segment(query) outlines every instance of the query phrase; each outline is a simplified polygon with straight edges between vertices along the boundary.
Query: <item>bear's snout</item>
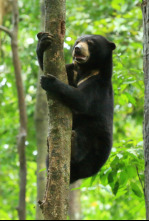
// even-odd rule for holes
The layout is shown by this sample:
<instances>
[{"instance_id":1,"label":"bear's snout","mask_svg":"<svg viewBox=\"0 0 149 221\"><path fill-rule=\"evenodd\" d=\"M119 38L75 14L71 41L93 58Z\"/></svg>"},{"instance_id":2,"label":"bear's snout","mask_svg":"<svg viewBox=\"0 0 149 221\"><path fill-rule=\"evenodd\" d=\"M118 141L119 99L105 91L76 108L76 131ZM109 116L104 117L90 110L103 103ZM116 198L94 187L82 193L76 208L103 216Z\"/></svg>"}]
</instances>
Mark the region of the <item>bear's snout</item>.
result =
<instances>
[{"instance_id":1,"label":"bear's snout","mask_svg":"<svg viewBox=\"0 0 149 221\"><path fill-rule=\"evenodd\" d=\"M81 55L81 45L80 47L79 45L75 47L75 54L77 55Z\"/></svg>"}]
</instances>

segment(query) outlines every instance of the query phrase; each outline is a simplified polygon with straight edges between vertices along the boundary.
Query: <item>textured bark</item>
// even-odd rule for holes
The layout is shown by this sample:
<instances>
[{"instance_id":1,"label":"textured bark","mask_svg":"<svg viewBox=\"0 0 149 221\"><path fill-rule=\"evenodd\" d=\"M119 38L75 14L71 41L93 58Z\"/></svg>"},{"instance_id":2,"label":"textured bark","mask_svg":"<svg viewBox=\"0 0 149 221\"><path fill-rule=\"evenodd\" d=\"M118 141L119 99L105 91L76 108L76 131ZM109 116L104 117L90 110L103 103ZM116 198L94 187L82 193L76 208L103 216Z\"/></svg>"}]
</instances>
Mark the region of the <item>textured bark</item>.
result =
<instances>
[{"instance_id":1,"label":"textured bark","mask_svg":"<svg viewBox=\"0 0 149 221\"><path fill-rule=\"evenodd\" d=\"M81 220L81 198L80 200L81 196L81 192L80 189L78 189L75 188L79 188L81 184L81 181L78 181L76 182L70 186L71 192L70 190L69 203L69 216L70 220ZM77 190L72 190L75 189Z\"/></svg>"},{"instance_id":2,"label":"textured bark","mask_svg":"<svg viewBox=\"0 0 149 221\"><path fill-rule=\"evenodd\" d=\"M23 85L21 73L21 65L18 52L18 31L19 17L18 2L17 0L13 0L13 27L12 31L0 25L0 29L9 35L11 39L11 43L13 58L13 63L15 71L15 75L17 91L18 95L19 112L20 118L20 130L18 136L17 148L18 148L20 167L20 186L19 201L19 205L17 209L18 210L19 220L25 220L26 218L26 204L25 200L26 192L26 173L27 175L26 168L26 162L25 147L25 143L27 132L27 116L26 112L25 99Z\"/></svg>"},{"instance_id":3,"label":"textured bark","mask_svg":"<svg viewBox=\"0 0 149 221\"><path fill-rule=\"evenodd\" d=\"M146 210L146 217L148 221L149 219L149 0L143 0L142 7L143 13L144 37L144 65L145 83L145 98L144 117L144 143L145 161L145 192Z\"/></svg>"},{"instance_id":4,"label":"textured bark","mask_svg":"<svg viewBox=\"0 0 149 221\"><path fill-rule=\"evenodd\" d=\"M66 220L68 211L69 181L70 183L70 164L71 142L71 135L72 125L71 121L72 117L69 109L60 102L55 98L48 94L49 112L49 126L50 134L48 139L49 147L49 168L47 182L46 191L45 196L43 202L39 202L43 212L45 220ZM54 37L51 48L45 53L44 62L44 73L47 74L48 73L53 75L58 78L62 81L66 83L66 74L64 58L63 50L63 46L65 34L65 0L45 0L46 15L45 28L46 32L50 32Z\"/></svg>"}]
</instances>

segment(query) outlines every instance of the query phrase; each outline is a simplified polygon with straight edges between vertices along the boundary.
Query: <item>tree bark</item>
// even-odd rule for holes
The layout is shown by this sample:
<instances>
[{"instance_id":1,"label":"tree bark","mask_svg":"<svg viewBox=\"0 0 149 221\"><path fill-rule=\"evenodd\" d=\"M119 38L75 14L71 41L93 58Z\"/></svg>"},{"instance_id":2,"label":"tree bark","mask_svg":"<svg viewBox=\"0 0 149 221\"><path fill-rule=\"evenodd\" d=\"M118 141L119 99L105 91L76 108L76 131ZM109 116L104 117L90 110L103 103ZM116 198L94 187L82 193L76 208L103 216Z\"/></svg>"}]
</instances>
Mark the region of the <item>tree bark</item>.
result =
<instances>
[{"instance_id":1,"label":"tree bark","mask_svg":"<svg viewBox=\"0 0 149 221\"><path fill-rule=\"evenodd\" d=\"M70 186L71 191L70 189L69 204L69 216L70 220L81 220L81 193L80 189L77 189L78 188L80 187L81 183L80 179L79 181L76 182ZM77 190L74 190L72 189L76 189Z\"/></svg>"},{"instance_id":2,"label":"tree bark","mask_svg":"<svg viewBox=\"0 0 149 221\"><path fill-rule=\"evenodd\" d=\"M48 94L49 112L49 126L50 134L48 138L49 152L49 168L47 182L46 191L45 196L43 202L39 202L42 209L45 220L66 220L68 212L68 198L69 194L70 172L70 160L71 146L72 116L69 109L62 104L62 103L52 96L53 95ZM50 33L54 36L51 48L45 53L44 62L44 73L47 74L48 73L53 75L58 78L62 81L66 83L66 72L64 58L63 50L63 46L65 34L65 0L45 0L46 15L45 24L45 31Z\"/></svg>"},{"instance_id":3,"label":"tree bark","mask_svg":"<svg viewBox=\"0 0 149 221\"><path fill-rule=\"evenodd\" d=\"M15 76L17 89L18 97L19 112L20 120L20 128L18 136L17 146L19 155L20 169L20 186L19 201L19 205L17 209L18 210L19 220L25 220L26 218L26 204L25 200L26 192L26 173L27 175L26 166L26 165L25 143L27 134L27 118L25 102L25 98L23 85L21 73L21 63L19 58L18 49L18 33L19 15L18 4L18 0L13 0L13 30L11 31L8 29L0 25L0 29L9 35L11 39L11 43L13 58L13 63L15 71Z\"/></svg>"},{"instance_id":4,"label":"tree bark","mask_svg":"<svg viewBox=\"0 0 149 221\"><path fill-rule=\"evenodd\" d=\"M46 142L48 127L48 115L47 100L46 96L39 83L39 80L38 82L37 96L36 107L35 120L36 130L37 150L38 153L37 158L37 200L41 199L44 197L46 182L46 168L44 171L43 169L47 166L45 165L47 153L47 140ZM43 215L39 205L37 205L36 212L36 220L43 220ZM40 74L39 72L39 78L40 76L41 72Z\"/></svg>"},{"instance_id":5,"label":"tree bark","mask_svg":"<svg viewBox=\"0 0 149 221\"><path fill-rule=\"evenodd\" d=\"M3 13L3 0L0 0L0 25L2 25Z\"/></svg>"},{"instance_id":6,"label":"tree bark","mask_svg":"<svg viewBox=\"0 0 149 221\"><path fill-rule=\"evenodd\" d=\"M21 73L21 65L18 52L18 33L19 15L18 4L18 0L14 0L13 3L13 15L14 13L13 20L13 28L11 46L12 44L13 62L15 70L16 83L18 94L19 111L20 117L20 131L18 137L18 149L20 165L20 191L19 202L18 211L19 219L21 220L25 220L26 218L26 204L25 200L26 192L26 174L27 176L26 163L25 144L25 142L27 134L27 118L25 102L25 98Z\"/></svg>"},{"instance_id":7,"label":"tree bark","mask_svg":"<svg viewBox=\"0 0 149 221\"><path fill-rule=\"evenodd\" d=\"M145 98L144 117L144 144L145 162L145 192L146 210L146 217L148 221L149 219L149 19L149 0L143 0L142 6L143 14L144 35L144 65L145 83Z\"/></svg>"},{"instance_id":8,"label":"tree bark","mask_svg":"<svg viewBox=\"0 0 149 221\"><path fill-rule=\"evenodd\" d=\"M45 191L46 181L46 170L42 170L47 166L45 165L47 154L47 143L48 123L48 108L46 95L43 89L41 88L40 83L40 77L42 73L43 72L39 71L38 80L37 94L36 101L35 121L36 132L37 148L38 155L37 156L37 201L38 203L39 199L43 199ZM41 4L41 29L43 29L44 25L45 14L44 7L44 1L42 0L40 0ZM36 220L43 220L44 218L41 210L37 202L36 213Z\"/></svg>"},{"instance_id":9,"label":"tree bark","mask_svg":"<svg viewBox=\"0 0 149 221\"><path fill-rule=\"evenodd\" d=\"M0 0L0 27L3 23L3 2L4 4L3 0ZM1 31L0 33L0 49L1 47Z\"/></svg>"},{"instance_id":10,"label":"tree bark","mask_svg":"<svg viewBox=\"0 0 149 221\"><path fill-rule=\"evenodd\" d=\"M38 153L37 158L37 200L41 199L44 197L46 182L46 170L42 171L46 166L45 164L46 160L47 152L47 140L46 142L48 127L48 115L47 100L46 96L39 83L39 80L38 82L37 96L36 107L35 120L36 130L37 150ZM37 205L36 212L36 220L43 220L43 215L39 205ZM39 72L39 76L40 78L40 74Z\"/></svg>"},{"instance_id":11,"label":"tree bark","mask_svg":"<svg viewBox=\"0 0 149 221\"><path fill-rule=\"evenodd\" d=\"M12 12L12 1L11 0L7 0L3 1L5 0L0 0L0 25L4 24L3 23L3 17L7 14L11 12Z\"/></svg>"}]
</instances>

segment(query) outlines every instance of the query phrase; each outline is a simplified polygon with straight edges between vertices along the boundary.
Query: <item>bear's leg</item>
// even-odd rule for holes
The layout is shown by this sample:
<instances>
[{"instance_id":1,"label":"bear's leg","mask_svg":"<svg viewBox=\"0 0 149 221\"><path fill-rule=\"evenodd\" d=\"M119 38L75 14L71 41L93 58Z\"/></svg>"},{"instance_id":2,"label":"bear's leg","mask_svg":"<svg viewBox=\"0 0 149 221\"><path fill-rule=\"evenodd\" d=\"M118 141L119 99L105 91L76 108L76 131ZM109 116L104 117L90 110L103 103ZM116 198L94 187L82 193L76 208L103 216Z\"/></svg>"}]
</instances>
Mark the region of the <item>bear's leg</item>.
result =
<instances>
[{"instance_id":1,"label":"bear's leg","mask_svg":"<svg viewBox=\"0 0 149 221\"><path fill-rule=\"evenodd\" d=\"M86 156L88 154L89 150L88 146L89 144L87 137L85 134L80 132L81 131L74 130L72 131L71 146L71 162L74 163L78 163L82 161Z\"/></svg>"},{"instance_id":2,"label":"bear's leg","mask_svg":"<svg viewBox=\"0 0 149 221\"><path fill-rule=\"evenodd\" d=\"M94 141L96 140L91 140L91 144L89 141L88 144L87 146L86 144L86 150L84 151L88 151L85 156L82 160L78 162L76 161L72 161L71 164L71 184L79 179L87 178L95 175L99 172L102 166L104 165L108 158L110 153L111 147L111 146L109 143L108 145L102 141L98 140L98 142Z\"/></svg>"},{"instance_id":3,"label":"bear's leg","mask_svg":"<svg viewBox=\"0 0 149 221\"><path fill-rule=\"evenodd\" d=\"M92 176L98 173L98 172L101 167L100 161L97 159L96 158L94 154L90 152L86 157L85 159L78 163L73 163L72 161L71 166L71 170L70 183L72 183L78 180L79 179L87 178Z\"/></svg>"}]
</instances>

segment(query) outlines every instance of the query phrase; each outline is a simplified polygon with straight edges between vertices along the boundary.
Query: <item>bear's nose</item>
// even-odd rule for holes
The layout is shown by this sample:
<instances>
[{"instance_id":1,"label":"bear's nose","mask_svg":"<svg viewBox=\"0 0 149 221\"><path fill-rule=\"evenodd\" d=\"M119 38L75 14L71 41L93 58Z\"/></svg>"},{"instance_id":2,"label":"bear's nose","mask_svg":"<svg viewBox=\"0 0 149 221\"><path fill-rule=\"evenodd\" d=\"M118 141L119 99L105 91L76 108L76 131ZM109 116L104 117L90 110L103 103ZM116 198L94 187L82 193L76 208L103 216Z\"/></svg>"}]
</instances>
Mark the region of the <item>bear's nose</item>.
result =
<instances>
[{"instance_id":1,"label":"bear's nose","mask_svg":"<svg viewBox=\"0 0 149 221\"><path fill-rule=\"evenodd\" d=\"M81 48L77 46L75 48L75 52L76 54L80 54L81 52Z\"/></svg>"}]
</instances>

